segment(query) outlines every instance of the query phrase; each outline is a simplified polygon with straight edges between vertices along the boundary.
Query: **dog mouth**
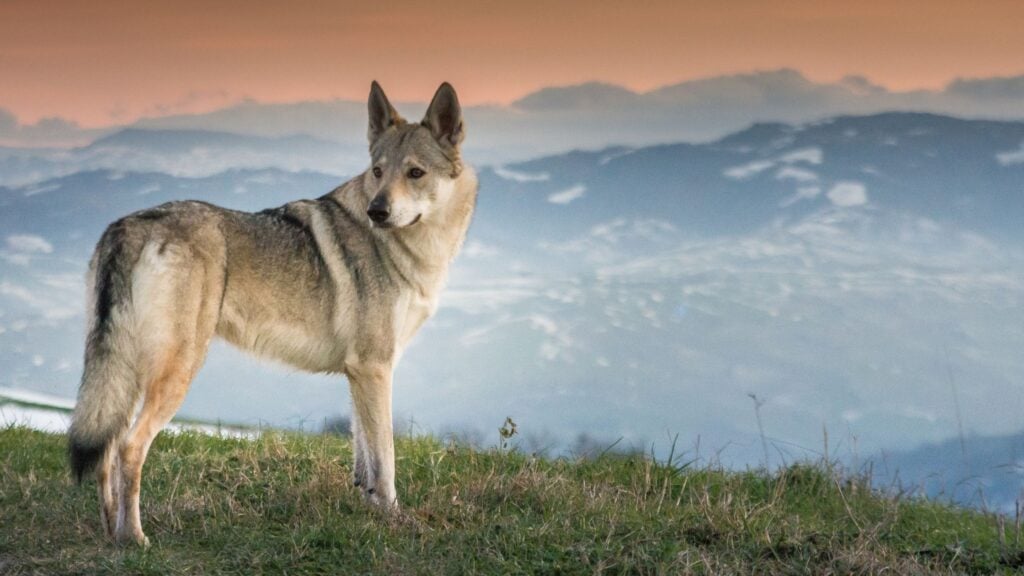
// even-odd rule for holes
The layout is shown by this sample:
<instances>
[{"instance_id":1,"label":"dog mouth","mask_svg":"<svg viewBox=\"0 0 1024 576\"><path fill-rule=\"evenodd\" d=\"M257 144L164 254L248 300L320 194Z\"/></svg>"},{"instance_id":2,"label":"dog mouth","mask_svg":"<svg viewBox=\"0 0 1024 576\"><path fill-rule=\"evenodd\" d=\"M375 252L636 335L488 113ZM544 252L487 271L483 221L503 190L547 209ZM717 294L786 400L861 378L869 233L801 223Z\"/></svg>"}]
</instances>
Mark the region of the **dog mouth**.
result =
<instances>
[{"instance_id":1,"label":"dog mouth","mask_svg":"<svg viewBox=\"0 0 1024 576\"><path fill-rule=\"evenodd\" d=\"M418 223L422 217L422 213L415 216L409 223L401 226L397 226L397 225L388 221L380 222L372 222L373 226L380 229L408 228Z\"/></svg>"}]
</instances>

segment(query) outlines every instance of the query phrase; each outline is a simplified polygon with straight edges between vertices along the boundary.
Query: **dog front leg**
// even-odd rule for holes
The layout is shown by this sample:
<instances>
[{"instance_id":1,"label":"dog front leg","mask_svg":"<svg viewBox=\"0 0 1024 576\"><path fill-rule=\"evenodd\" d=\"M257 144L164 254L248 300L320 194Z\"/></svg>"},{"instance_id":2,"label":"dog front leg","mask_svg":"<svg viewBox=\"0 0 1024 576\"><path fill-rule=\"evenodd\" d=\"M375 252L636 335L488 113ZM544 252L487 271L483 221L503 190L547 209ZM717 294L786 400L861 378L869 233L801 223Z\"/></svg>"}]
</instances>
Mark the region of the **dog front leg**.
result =
<instances>
[{"instance_id":1,"label":"dog front leg","mask_svg":"<svg viewBox=\"0 0 1024 576\"><path fill-rule=\"evenodd\" d=\"M351 419L351 447L353 454L353 469L352 473L354 486L359 487L369 486L366 463L368 458L367 453L368 449L363 431L359 424L359 417L354 401Z\"/></svg>"},{"instance_id":2,"label":"dog front leg","mask_svg":"<svg viewBox=\"0 0 1024 576\"><path fill-rule=\"evenodd\" d=\"M355 433L353 437L353 449L357 451L355 458L356 481L364 480L361 485L364 496L371 502L388 506L397 506L397 496L395 488L394 449L392 415L392 378L390 365L376 364L349 367L348 371L356 421Z\"/></svg>"}]
</instances>

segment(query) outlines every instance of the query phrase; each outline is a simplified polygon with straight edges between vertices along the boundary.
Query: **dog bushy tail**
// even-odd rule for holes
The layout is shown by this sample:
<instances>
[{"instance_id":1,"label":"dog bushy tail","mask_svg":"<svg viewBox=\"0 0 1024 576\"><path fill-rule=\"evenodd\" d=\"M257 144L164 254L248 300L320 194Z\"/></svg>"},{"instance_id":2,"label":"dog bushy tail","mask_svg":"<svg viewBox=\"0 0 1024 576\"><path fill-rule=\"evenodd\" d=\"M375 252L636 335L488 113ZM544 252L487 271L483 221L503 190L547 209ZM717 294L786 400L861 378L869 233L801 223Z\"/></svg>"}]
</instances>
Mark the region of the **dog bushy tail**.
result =
<instances>
[{"instance_id":1,"label":"dog bushy tail","mask_svg":"<svg viewBox=\"0 0 1024 576\"><path fill-rule=\"evenodd\" d=\"M135 261L131 256L125 227L122 222L116 222L109 227L100 240L90 266L90 309L86 313L90 319L86 342L83 374L69 432L69 458L74 478L80 483L84 475L94 469L114 442L127 430L141 391L136 370L136 350L132 304L132 271Z\"/></svg>"}]
</instances>

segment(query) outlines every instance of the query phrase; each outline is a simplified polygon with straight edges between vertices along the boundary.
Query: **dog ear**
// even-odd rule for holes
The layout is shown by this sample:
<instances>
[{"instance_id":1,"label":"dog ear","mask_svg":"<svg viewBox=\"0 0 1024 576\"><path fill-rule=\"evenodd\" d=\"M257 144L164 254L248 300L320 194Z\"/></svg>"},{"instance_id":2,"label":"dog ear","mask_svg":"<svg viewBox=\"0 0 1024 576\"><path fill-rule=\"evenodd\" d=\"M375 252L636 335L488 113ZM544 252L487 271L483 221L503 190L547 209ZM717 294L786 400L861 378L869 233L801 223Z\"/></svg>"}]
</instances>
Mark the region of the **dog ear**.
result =
<instances>
[{"instance_id":1,"label":"dog ear","mask_svg":"<svg viewBox=\"0 0 1024 576\"><path fill-rule=\"evenodd\" d=\"M421 125L423 125L430 129L435 138L443 144L453 147L458 147L465 135L462 118L461 109L456 92L449 83L445 82L440 85L433 98Z\"/></svg>"},{"instance_id":2,"label":"dog ear","mask_svg":"<svg viewBox=\"0 0 1024 576\"><path fill-rule=\"evenodd\" d=\"M371 144L390 127L404 125L405 121L390 103L379 84L373 80L368 101L369 124L368 129L368 139Z\"/></svg>"}]
</instances>

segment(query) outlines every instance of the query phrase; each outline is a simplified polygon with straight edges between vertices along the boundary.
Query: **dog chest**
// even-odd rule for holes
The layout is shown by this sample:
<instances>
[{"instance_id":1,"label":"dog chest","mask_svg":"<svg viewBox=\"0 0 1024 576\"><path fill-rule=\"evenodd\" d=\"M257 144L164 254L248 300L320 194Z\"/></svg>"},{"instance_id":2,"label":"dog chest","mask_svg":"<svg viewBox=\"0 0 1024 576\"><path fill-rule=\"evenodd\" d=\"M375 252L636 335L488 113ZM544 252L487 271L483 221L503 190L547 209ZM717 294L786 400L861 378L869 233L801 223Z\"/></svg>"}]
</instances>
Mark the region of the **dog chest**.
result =
<instances>
[{"instance_id":1,"label":"dog chest","mask_svg":"<svg viewBox=\"0 0 1024 576\"><path fill-rule=\"evenodd\" d=\"M404 347L428 318L437 310L437 295L425 296L419 291L404 291L396 303L395 314L396 333L400 347Z\"/></svg>"}]
</instances>

